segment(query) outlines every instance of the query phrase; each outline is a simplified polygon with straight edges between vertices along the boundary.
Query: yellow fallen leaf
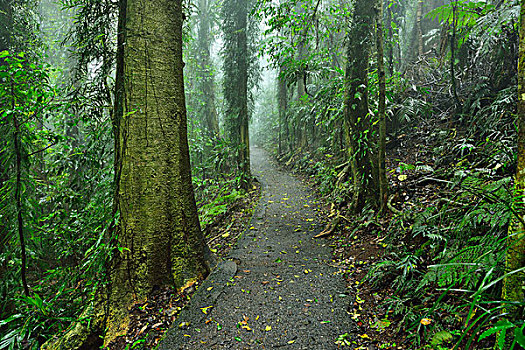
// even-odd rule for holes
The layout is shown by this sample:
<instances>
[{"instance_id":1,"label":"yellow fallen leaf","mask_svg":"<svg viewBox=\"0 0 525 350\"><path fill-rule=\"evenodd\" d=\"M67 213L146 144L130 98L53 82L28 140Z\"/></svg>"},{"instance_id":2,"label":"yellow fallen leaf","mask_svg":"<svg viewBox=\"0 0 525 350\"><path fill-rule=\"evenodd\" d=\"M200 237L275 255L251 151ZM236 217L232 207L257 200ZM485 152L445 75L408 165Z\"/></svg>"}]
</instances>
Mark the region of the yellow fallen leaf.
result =
<instances>
[{"instance_id":1,"label":"yellow fallen leaf","mask_svg":"<svg viewBox=\"0 0 525 350\"><path fill-rule=\"evenodd\" d=\"M207 291L211 291L213 288L214 287L209 287L208 286Z\"/></svg>"},{"instance_id":2,"label":"yellow fallen leaf","mask_svg":"<svg viewBox=\"0 0 525 350\"><path fill-rule=\"evenodd\" d=\"M231 235L229 233L225 233L223 234L222 235L223 238L227 238Z\"/></svg>"},{"instance_id":3,"label":"yellow fallen leaf","mask_svg":"<svg viewBox=\"0 0 525 350\"><path fill-rule=\"evenodd\" d=\"M428 325L432 323L432 320L428 318L425 318L421 319L420 323L424 325Z\"/></svg>"},{"instance_id":4,"label":"yellow fallen leaf","mask_svg":"<svg viewBox=\"0 0 525 350\"><path fill-rule=\"evenodd\" d=\"M295 343L295 340L291 340L287 342L289 343L287 344L291 344Z\"/></svg>"},{"instance_id":5,"label":"yellow fallen leaf","mask_svg":"<svg viewBox=\"0 0 525 350\"><path fill-rule=\"evenodd\" d=\"M364 339L370 339L370 337L366 334L362 334L364 335L360 335L358 336Z\"/></svg>"},{"instance_id":6,"label":"yellow fallen leaf","mask_svg":"<svg viewBox=\"0 0 525 350\"><path fill-rule=\"evenodd\" d=\"M273 328L269 325L267 325L265 329L265 331L269 331Z\"/></svg>"},{"instance_id":7,"label":"yellow fallen leaf","mask_svg":"<svg viewBox=\"0 0 525 350\"><path fill-rule=\"evenodd\" d=\"M398 177L399 181L404 181L409 177L406 175L399 175Z\"/></svg>"},{"instance_id":8,"label":"yellow fallen leaf","mask_svg":"<svg viewBox=\"0 0 525 350\"><path fill-rule=\"evenodd\" d=\"M212 306L207 306L209 307L200 308L203 313L206 314L207 314L209 309L214 307Z\"/></svg>"}]
</instances>

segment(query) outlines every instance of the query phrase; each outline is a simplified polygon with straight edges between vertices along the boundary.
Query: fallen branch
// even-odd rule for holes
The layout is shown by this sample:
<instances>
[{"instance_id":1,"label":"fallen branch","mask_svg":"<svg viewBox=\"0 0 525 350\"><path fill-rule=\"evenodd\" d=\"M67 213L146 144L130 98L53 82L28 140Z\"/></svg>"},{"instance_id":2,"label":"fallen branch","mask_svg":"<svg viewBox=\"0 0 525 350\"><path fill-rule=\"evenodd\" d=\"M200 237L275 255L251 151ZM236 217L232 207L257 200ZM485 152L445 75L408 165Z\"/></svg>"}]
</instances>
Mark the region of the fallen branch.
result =
<instances>
[{"instance_id":1,"label":"fallen branch","mask_svg":"<svg viewBox=\"0 0 525 350\"><path fill-rule=\"evenodd\" d=\"M322 238L327 237L333 234L339 223L341 218L339 211L337 211L337 215L336 216L325 228L322 232L312 238Z\"/></svg>"},{"instance_id":2,"label":"fallen branch","mask_svg":"<svg viewBox=\"0 0 525 350\"><path fill-rule=\"evenodd\" d=\"M350 161L348 161L346 162L336 166L334 169L336 171L340 170L338 169L342 169L344 168L350 164Z\"/></svg>"},{"instance_id":3,"label":"fallen branch","mask_svg":"<svg viewBox=\"0 0 525 350\"><path fill-rule=\"evenodd\" d=\"M437 178L427 177L426 177L422 179L418 181L417 181L416 185L425 185L425 184L434 182L439 183L454 184L454 182Z\"/></svg>"},{"instance_id":4,"label":"fallen branch","mask_svg":"<svg viewBox=\"0 0 525 350\"><path fill-rule=\"evenodd\" d=\"M402 215L403 213L403 211L399 210L392 205L392 201L394 197L394 195L392 195L388 198L387 202L387 206L390 211L397 215Z\"/></svg>"},{"instance_id":5,"label":"fallen branch","mask_svg":"<svg viewBox=\"0 0 525 350\"><path fill-rule=\"evenodd\" d=\"M446 198L441 198L437 201L440 202L444 202L448 204L457 206L461 206L466 207L464 206L468 206L471 204L456 201Z\"/></svg>"}]
</instances>

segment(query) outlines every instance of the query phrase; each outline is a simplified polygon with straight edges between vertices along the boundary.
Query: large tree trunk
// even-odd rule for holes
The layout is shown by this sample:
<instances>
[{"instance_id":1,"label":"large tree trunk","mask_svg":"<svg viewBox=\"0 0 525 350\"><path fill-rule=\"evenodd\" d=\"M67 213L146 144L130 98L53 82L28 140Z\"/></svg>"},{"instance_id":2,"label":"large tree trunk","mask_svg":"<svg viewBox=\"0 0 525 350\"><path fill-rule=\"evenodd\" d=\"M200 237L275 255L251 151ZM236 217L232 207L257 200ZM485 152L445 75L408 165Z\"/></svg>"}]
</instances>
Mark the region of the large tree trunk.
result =
<instances>
[{"instance_id":1,"label":"large tree trunk","mask_svg":"<svg viewBox=\"0 0 525 350\"><path fill-rule=\"evenodd\" d=\"M521 0L521 16L520 39L518 71L518 163L515 181L514 206L515 211L519 217L514 217L509 227L507 242L507 249L505 269L506 276L504 280L502 295L504 301L522 303L524 300L525 272L511 273L525 266L525 154L525 0ZM507 305L507 311L511 319L516 320L523 319L523 307Z\"/></svg>"},{"instance_id":2,"label":"large tree trunk","mask_svg":"<svg viewBox=\"0 0 525 350\"><path fill-rule=\"evenodd\" d=\"M345 146L350 163L353 180L353 198L351 204L352 211L360 211L367 200L376 200L377 192L376 180L373 175L374 169L372 151L373 143L371 139L372 135L372 127L371 120L368 110L367 79L370 49L371 45L371 35L374 29L375 7L365 0L356 0L354 8L352 26L349 31L347 49L347 64L345 78L345 105L344 120Z\"/></svg>"},{"instance_id":3,"label":"large tree trunk","mask_svg":"<svg viewBox=\"0 0 525 350\"><path fill-rule=\"evenodd\" d=\"M89 330L86 324L78 323L59 341L44 347L50 349L71 349L96 348L93 333L105 331L104 341L106 345L118 336L127 334L129 319L128 310L133 303L145 300L153 290L166 286L182 287L186 283L206 275L210 272L212 257L201 232L192 187L187 136L187 126L183 80L182 43L182 27L183 17L181 0L127 0L121 20L126 19L124 38L126 44L118 46L124 59L118 60L119 66L117 70L124 77L117 77L117 97L123 98L123 104L116 103L115 122L118 127L116 146L117 157L118 191L116 201L120 215L117 242L109 273L110 285L106 296L101 295L95 304L84 312L84 316L90 316L92 321Z\"/></svg>"},{"instance_id":4,"label":"large tree trunk","mask_svg":"<svg viewBox=\"0 0 525 350\"><path fill-rule=\"evenodd\" d=\"M118 202L120 215L118 246L111 273L111 288L108 330L109 339L126 331L126 307L137 300L144 300L154 288L170 285L180 287L189 281L207 274L209 270L208 260L209 252L200 229L192 185L187 137L187 126L183 79L182 44L182 13L181 0L127 0L126 42L124 49L124 119L120 121L119 146L122 167L119 182Z\"/></svg>"}]
</instances>

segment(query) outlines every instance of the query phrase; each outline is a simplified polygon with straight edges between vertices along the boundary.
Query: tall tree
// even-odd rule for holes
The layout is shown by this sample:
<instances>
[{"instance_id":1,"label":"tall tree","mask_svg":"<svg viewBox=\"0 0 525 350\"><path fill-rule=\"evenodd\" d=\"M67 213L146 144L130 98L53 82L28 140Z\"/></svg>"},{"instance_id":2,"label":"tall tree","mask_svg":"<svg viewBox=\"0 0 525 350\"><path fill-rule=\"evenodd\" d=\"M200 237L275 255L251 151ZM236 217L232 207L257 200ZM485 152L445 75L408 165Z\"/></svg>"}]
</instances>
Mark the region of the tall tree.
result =
<instances>
[{"instance_id":1,"label":"tall tree","mask_svg":"<svg viewBox=\"0 0 525 350\"><path fill-rule=\"evenodd\" d=\"M13 26L12 2L8 0L0 0L0 51L8 50L11 46L11 38Z\"/></svg>"},{"instance_id":2,"label":"tall tree","mask_svg":"<svg viewBox=\"0 0 525 350\"><path fill-rule=\"evenodd\" d=\"M181 0L121 0L121 21L125 20L125 26L119 25L123 32L119 37L119 52L124 56L118 61L117 96L123 98L122 103L116 103L115 117L118 130L115 147L117 151L118 191L115 198L120 214L117 241L109 273L110 283L108 294L104 299L105 307L97 306L90 312L94 319L91 326L98 329L87 330L85 326L78 325L50 349L86 348L89 333L105 331L104 341L106 345L116 337L126 333L129 325L128 308L136 301L145 300L153 290L167 286L181 287L186 283L207 275L211 267L212 257L201 233L192 186L187 135L187 126L183 79L182 42L183 13Z\"/></svg>"},{"instance_id":3,"label":"tall tree","mask_svg":"<svg viewBox=\"0 0 525 350\"><path fill-rule=\"evenodd\" d=\"M525 297L524 293L525 273L523 269L525 265L525 154L525 0L521 0L520 39L518 69L518 113L517 117L518 127L518 162L515 180L514 205L516 216L514 216L508 230L506 261L505 268L506 275L504 281L502 294L503 300L512 303L523 303ZM523 319L523 306L519 307L508 304L507 310L513 320Z\"/></svg>"},{"instance_id":4,"label":"tall tree","mask_svg":"<svg viewBox=\"0 0 525 350\"><path fill-rule=\"evenodd\" d=\"M241 181L240 186L245 189L249 188L251 181L249 138L248 84L249 61L248 36L248 0L225 0L222 7L224 42L223 52L224 58L224 96L226 107L226 115L228 134L233 146L237 148L236 161Z\"/></svg>"},{"instance_id":5,"label":"tall tree","mask_svg":"<svg viewBox=\"0 0 525 350\"><path fill-rule=\"evenodd\" d=\"M210 32L212 21L212 0L199 0L198 6L199 6L198 44L197 52L198 68L198 75L203 99L200 112L204 120L207 135L212 140L219 138L219 125L217 113L215 105L215 94L214 73L210 55L210 47L213 42Z\"/></svg>"},{"instance_id":6,"label":"tall tree","mask_svg":"<svg viewBox=\"0 0 525 350\"><path fill-rule=\"evenodd\" d=\"M379 80L379 121L378 126L379 130L378 135L378 178L380 194L379 195L379 201L381 210L384 211L387 205L388 189L388 183L386 173L386 76L384 60L384 51L383 0L377 0L376 5L378 12L376 19L377 23L376 28L376 38L377 56Z\"/></svg>"},{"instance_id":7,"label":"tall tree","mask_svg":"<svg viewBox=\"0 0 525 350\"><path fill-rule=\"evenodd\" d=\"M287 148L288 144L289 133L287 116L288 102L287 94L288 94L286 82L282 65L281 64L279 71L278 78L278 103L279 131L278 148L279 154L283 153L285 148Z\"/></svg>"},{"instance_id":8,"label":"tall tree","mask_svg":"<svg viewBox=\"0 0 525 350\"><path fill-rule=\"evenodd\" d=\"M187 135L187 126L183 78L182 43L182 28L183 16L181 0L127 0L124 54L124 92L123 117L119 124L119 141L116 146L121 157L120 164L119 192L116 200L119 206L120 220L118 241L119 253L115 256L111 273L110 311L108 328L109 338L122 332L120 322L126 318L121 312L136 299L145 299L151 291L158 287L173 285L178 288L188 281L208 274L210 266L210 254L201 232L192 186Z\"/></svg>"},{"instance_id":9,"label":"tall tree","mask_svg":"<svg viewBox=\"0 0 525 350\"><path fill-rule=\"evenodd\" d=\"M367 199L376 199L377 177L373 175L377 172L373 162L372 141L372 125L368 107L368 72L369 58L372 42L372 34L374 30L374 22L376 14L375 6L371 6L367 0L355 0L351 27L348 33L347 48L347 65L345 75L345 99L344 126L346 150L350 163L351 174L353 178L353 198L350 204L353 211L361 210Z\"/></svg>"}]
</instances>

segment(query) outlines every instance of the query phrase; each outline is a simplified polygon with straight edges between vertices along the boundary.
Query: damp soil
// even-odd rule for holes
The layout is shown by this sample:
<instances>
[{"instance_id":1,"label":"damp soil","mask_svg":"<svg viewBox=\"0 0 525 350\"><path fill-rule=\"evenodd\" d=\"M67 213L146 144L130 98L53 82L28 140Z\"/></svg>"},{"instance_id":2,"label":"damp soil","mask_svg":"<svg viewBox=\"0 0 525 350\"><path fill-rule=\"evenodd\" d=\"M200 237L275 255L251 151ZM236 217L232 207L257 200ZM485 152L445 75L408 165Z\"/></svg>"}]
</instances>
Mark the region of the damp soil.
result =
<instances>
[{"instance_id":1,"label":"damp soil","mask_svg":"<svg viewBox=\"0 0 525 350\"><path fill-rule=\"evenodd\" d=\"M253 173L261 185L261 196L249 226L227 257L198 289L190 302L179 316L159 346L160 350L181 349L335 349L340 347L335 341L346 333L352 339L358 330L356 323L347 312L353 306L355 298L347 287L340 265L334 263L329 241L313 239L323 228L324 216L321 203L306 185L273 163L263 149L254 148L251 153Z\"/></svg>"}]
</instances>

